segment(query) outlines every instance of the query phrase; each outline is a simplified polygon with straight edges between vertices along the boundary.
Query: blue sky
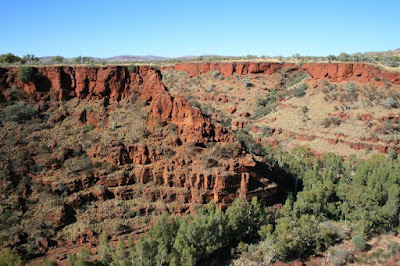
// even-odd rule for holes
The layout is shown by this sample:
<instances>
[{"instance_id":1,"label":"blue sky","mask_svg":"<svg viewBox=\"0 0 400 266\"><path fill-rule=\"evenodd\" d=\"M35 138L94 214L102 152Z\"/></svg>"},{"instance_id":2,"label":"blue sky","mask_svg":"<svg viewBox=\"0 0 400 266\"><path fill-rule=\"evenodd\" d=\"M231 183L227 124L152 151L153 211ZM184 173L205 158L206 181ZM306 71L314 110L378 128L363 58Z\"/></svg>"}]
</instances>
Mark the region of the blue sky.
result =
<instances>
[{"instance_id":1,"label":"blue sky","mask_svg":"<svg viewBox=\"0 0 400 266\"><path fill-rule=\"evenodd\" d=\"M133 1L71 0L67 1L49 0L0 0L1 14L0 53L11 52L21 56L30 52L36 56L59 55L66 57L78 56L107 57L118 55L154 55L172 57L188 55L216 54L221 55L282 55L287 56L297 53L304 55L323 55L369 51L378 51L400 48L400 1L340 0L330 0L310 1L305 0L245 1L230 0L212 1L183 0L169 1Z\"/></svg>"}]
</instances>

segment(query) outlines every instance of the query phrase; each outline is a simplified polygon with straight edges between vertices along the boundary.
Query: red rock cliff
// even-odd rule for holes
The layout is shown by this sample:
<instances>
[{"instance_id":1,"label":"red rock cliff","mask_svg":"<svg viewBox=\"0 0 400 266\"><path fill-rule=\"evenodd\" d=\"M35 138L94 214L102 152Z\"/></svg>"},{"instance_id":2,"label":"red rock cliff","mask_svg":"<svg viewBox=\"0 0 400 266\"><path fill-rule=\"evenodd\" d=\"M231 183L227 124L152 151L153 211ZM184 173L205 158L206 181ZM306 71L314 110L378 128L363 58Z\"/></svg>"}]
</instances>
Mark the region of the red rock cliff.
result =
<instances>
[{"instance_id":1,"label":"red rock cliff","mask_svg":"<svg viewBox=\"0 0 400 266\"><path fill-rule=\"evenodd\" d=\"M148 66L138 66L135 71L130 72L126 67L114 66L96 68L86 67L35 67L39 74L26 84L18 80L18 67L0 68L0 94L4 101L8 96L7 89L16 86L24 90L27 97L32 97L38 100L55 100L64 101L76 97L87 100L103 99L107 101L119 101L136 94L143 100L148 102L150 110L150 118L160 119L161 121L177 125L177 131L180 141L201 144L209 142L234 142L234 135L222 127L214 124L208 119L203 116L200 110L191 106L184 97L177 96L173 97L162 83L160 71ZM189 189L192 195L188 196L191 202L203 203L204 198L208 200L212 197L217 202L228 203L238 196L245 197L262 193L264 198L270 198L277 187L269 186L271 182L264 176L255 173L256 163L251 157L243 153L231 160L217 162L221 169L216 169L213 173L196 165L192 167L200 169L196 173L183 171L188 164L193 164L191 158L171 158L168 163L154 166L162 160L156 153L147 146L116 146L110 147L106 160L117 167L124 164L128 161L136 164L145 165L144 171L134 174L137 183L147 183L149 179L154 179L156 183L161 183L166 186L183 187ZM56 184L46 184L53 188ZM261 183L264 189L258 189ZM92 156L97 152L93 152L88 154ZM244 64L242 69L248 69ZM120 196L116 191L116 198ZM71 193L78 192L72 189ZM110 187L115 187L114 182ZM151 178L149 173L153 173Z\"/></svg>"},{"instance_id":2,"label":"red rock cliff","mask_svg":"<svg viewBox=\"0 0 400 266\"><path fill-rule=\"evenodd\" d=\"M295 71L299 70L307 72L314 79L328 79L332 81L338 81L355 80L361 82L367 82L371 81L376 82L383 82L386 80L394 84L400 85L400 73L396 72L390 72L382 70L372 65L364 63L308 63L301 66L297 66L289 63L263 62L231 62L227 63L221 62L210 62L206 63L180 63L173 66L164 67L163 70L173 69L177 71L184 71L188 73L191 78L207 72L214 70L220 71L222 75L226 76L251 74L272 74L282 69L289 68Z\"/></svg>"},{"instance_id":3,"label":"red rock cliff","mask_svg":"<svg viewBox=\"0 0 400 266\"><path fill-rule=\"evenodd\" d=\"M55 94L58 100L67 100L74 97L90 99L97 99L104 98L118 101L125 98L134 93L138 93L141 98L149 102L151 111L151 116L166 122L172 122L178 126L182 140L198 143L204 143L210 141L229 141L234 137L221 127L212 125L209 121L204 118L199 109L192 108L186 100L182 97L172 97L162 83L161 79L160 72L153 68L148 66L138 66L134 72L129 72L126 67L115 66L95 68L87 67L53 67L38 67L37 70L42 75L34 79L30 82L26 84L18 80L17 76L18 72L18 68L13 67L7 68L0 68L0 99L5 100L8 96L6 90L14 86L21 88L25 91L27 97L33 97L38 100L45 99L49 99L51 95Z\"/></svg>"}]
</instances>

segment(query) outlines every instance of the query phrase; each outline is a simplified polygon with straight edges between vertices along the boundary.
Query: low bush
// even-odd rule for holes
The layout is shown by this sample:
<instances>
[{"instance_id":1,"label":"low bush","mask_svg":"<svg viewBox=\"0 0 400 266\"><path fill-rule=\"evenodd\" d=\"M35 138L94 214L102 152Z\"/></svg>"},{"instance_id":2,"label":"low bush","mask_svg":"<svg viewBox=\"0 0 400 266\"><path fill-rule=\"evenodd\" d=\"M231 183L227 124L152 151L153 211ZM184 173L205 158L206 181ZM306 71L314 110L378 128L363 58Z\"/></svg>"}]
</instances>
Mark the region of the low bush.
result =
<instances>
[{"instance_id":1,"label":"low bush","mask_svg":"<svg viewBox=\"0 0 400 266\"><path fill-rule=\"evenodd\" d=\"M288 75L289 80L286 83L286 88L288 88L300 82L306 77L307 77L307 73L300 71L296 72L294 72Z\"/></svg>"},{"instance_id":2,"label":"low bush","mask_svg":"<svg viewBox=\"0 0 400 266\"><path fill-rule=\"evenodd\" d=\"M349 82L351 83L347 83L346 86L346 91L347 91L349 95L354 95L359 89L359 87L353 82Z\"/></svg>"},{"instance_id":3,"label":"low bush","mask_svg":"<svg viewBox=\"0 0 400 266\"><path fill-rule=\"evenodd\" d=\"M215 70L211 72L211 76L215 78L218 78L220 76L220 72L217 70Z\"/></svg>"},{"instance_id":4,"label":"low bush","mask_svg":"<svg viewBox=\"0 0 400 266\"><path fill-rule=\"evenodd\" d=\"M250 134L246 131L242 130L237 130L239 131L235 132L235 135L238 141L243 145L246 150L254 154L263 156L266 155L266 152L264 148L261 144L256 142Z\"/></svg>"},{"instance_id":5,"label":"low bush","mask_svg":"<svg viewBox=\"0 0 400 266\"><path fill-rule=\"evenodd\" d=\"M352 240L352 242L357 251L361 251L365 250L366 246L366 242L365 241L362 237L358 236L355 236Z\"/></svg>"},{"instance_id":6,"label":"low bush","mask_svg":"<svg viewBox=\"0 0 400 266\"><path fill-rule=\"evenodd\" d=\"M23 259L16 253L7 248L0 251L0 265L3 266L20 266L24 265Z\"/></svg>"},{"instance_id":7,"label":"low bush","mask_svg":"<svg viewBox=\"0 0 400 266\"><path fill-rule=\"evenodd\" d=\"M383 106L389 109L394 108L398 108L399 106L399 104L397 100L392 97L388 97L388 98L384 100L381 104Z\"/></svg>"},{"instance_id":8,"label":"low bush","mask_svg":"<svg viewBox=\"0 0 400 266\"><path fill-rule=\"evenodd\" d=\"M130 64L127 68L129 72L136 72L137 67L133 64Z\"/></svg>"},{"instance_id":9,"label":"low bush","mask_svg":"<svg viewBox=\"0 0 400 266\"><path fill-rule=\"evenodd\" d=\"M308 85L303 83L292 90L292 94L296 97L302 97L306 95L306 90L308 89Z\"/></svg>"},{"instance_id":10,"label":"low bush","mask_svg":"<svg viewBox=\"0 0 400 266\"><path fill-rule=\"evenodd\" d=\"M252 84L248 78L245 78L242 80L244 87L248 88L252 86Z\"/></svg>"},{"instance_id":11,"label":"low bush","mask_svg":"<svg viewBox=\"0 0 400 266\"><path fill-rule=\"evenodd\" d=\"M21 89L20 89L15 86L11 86L13 87L7 89L6 91L8 96L12 98L10 99L14 99L19 100L24 98L24 96L25 92Z\"/></svg>"},{"instance_id":12,"label":"low bush","mask_svg":"<svg viewBox=\"0 0 400 266\"><path fill-rule=\"evenodd\" d=\"M345 265L352 260L353 256L351 252L349 250L339 247L335 249L334 250L331 255L330 261L332 264L333 265L338 266Z\"/></svg>"},{"instance_id":13,"label":"low bush","mask_svg":"<svg viewBox=\"0 0 400 266\"><path fill-rule=\"evenodd\" d=\"M400 254L400 244L393 241L389 241L387 245L387 250L390 255L393 256L397 254Z\"/></svg>"},{"instance_id":14,"label":"low bush","mask_svg":"<svg viewBox=\"0 0 400 266\"><path fill-rule=\"evenodd\" d=\"M19 80L25 83L27 83L31 81L36 77L38 73L36 69L32 67L24 66L22 66L18 68L18 75L17 75Z\"/></svg>"},{"instance_id":15,"label":"low bush","mask_svg":"<svg viewBox=\"0 0 400 266\"><path fill-rule=\"evenodd\" d=\"M263 106L257 106L255 110L255 113L254 114L256 119L261 118L265 116L271 112L271 109L267 107Z\"/></svg>"},{"instance_id":16,"label":"low bush","mask_svg":"<svg viewBox=\"0 0 400 266\"><path fill-rule=\"evenodd\" d=\"M211 85L207 88L203 90L206 92L211 92L215 90L215 85L214 84L209 84Z\"/></svg>"},{"instance_id":17,"label":"low bush","mask_svg":"<svg viewBox=\"0 0 400 266\"><path fill-rule=\"evenodd\" d=\"M21 122L32 119L33 118L38 114L37 110L31 105L24 102L19 102L17 103L6 107L5 110L6 119L9 120L17 122Z\"/></svg>"},{"instance_id":18,"label":"low bush","mask_svg":"<svg viewBox=\"0 0 400 266\"><path fill-rule=\"evenodd\" d=\"M332 124L336 125L336 126L340 125L341 122L339 118L335 117L328 117L330 118L326 118L320 123L326 128L327 128Z\"/></svg>"}]
</instances>

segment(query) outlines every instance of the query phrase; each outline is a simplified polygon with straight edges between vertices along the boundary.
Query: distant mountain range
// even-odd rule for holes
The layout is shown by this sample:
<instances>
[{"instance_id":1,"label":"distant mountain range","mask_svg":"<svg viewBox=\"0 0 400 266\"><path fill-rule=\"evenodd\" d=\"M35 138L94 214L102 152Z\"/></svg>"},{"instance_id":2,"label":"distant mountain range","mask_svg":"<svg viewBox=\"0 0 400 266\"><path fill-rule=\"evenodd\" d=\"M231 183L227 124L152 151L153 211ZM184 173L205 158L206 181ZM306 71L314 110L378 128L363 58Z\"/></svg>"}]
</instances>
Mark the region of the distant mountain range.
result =
<instances>
[{"instance_id":1,"label":"distant mountain range","mask_svg":"<svg viewBox=\"0 0 400 266\"><path fill-rule=\"evenodd\" d=\"M210 58L231 58L233 59L237 57L231 56L226 56L210 55L194 56L170 57L164 57L149 55L144 56L132 55L119 55L121 56L116 56L105 58L99 58L93 57L91 58L95 61L120 62L124 62L145 61L153 61L176 60L195 60L201 57L201 58L205 59ZM44 62L51 62L54 56L47 56L43 57L39 57L39 61ZM65 58L66 61L71 61L75 58Z\"/></svg>"}]
</instances>

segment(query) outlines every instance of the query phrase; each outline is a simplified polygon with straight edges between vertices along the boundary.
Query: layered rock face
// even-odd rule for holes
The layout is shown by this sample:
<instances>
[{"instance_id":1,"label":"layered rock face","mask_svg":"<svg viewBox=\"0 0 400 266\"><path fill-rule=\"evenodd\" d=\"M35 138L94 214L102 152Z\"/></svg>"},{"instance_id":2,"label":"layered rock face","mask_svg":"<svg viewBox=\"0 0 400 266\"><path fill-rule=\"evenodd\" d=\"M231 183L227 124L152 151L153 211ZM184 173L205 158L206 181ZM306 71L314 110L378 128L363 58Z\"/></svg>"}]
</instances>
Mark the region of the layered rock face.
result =
<instances>
[{"instance_id":1,"label":"layered rock face","mask_svg":"<svg viewBox=\"0 0 400 266\"><path fill-rule=\"evenodd\" d=\"M15 232L17 237L7 238L5 230L0 231L5 246L31 250L31 254L47 254L53 250L96 244L102 230L113 236L130 233L138 236L147 230L161 213L184 214L195 211L195 207L213 200L223 209L237 198L251 199L254 195L265 203L273 204L278 190L273 169L258 161L245 151L232 132L203 115L199 109L192 107L184 97L177 95L172 96L162 82L161 72L149 66L139 66L133 71L121 66L95 67L34 67L35 73L27 84L18 80L18 67L0 68L0 100L5 113L8 106L17 106L22 101L37 111L35 118L20 121L7 118L0 122L0 135L4 140L0 147L1 162L0 167L6 176L0 187L0 203L8 208L10 212L21 212L17 222L7 225L8 230ZM67 249L62 252L67 255L71 251ZM29 208L24 207L29 200ZM16 198L19 204L13 203Z\"/></svg>"},{"instance_id":2,"label":"layered rock face","mask_svg":"<svg viewBox=\"0 0 400 266\"><path fill-rule=\"evenodd\" d=\"M252 74L272 74L282 69L299 70L306 72L315 80L322 79L327 79L331 81L338 82L347 80L354 78L361 82L370 82L377 83L386 81L395 84L400 85L400 73L383 71L371 65L364 63L307 63L301 66L297 66L293 64L287 63L263 62L258 63L254 62L234 63L217 63L209 62L207 63L180 63L173 66L169 66L163 67L163 70L169 70L184 71L188 73L190 77L194 77L210 71L217 70L224 76L231 76L235 74L239 75Z\"/></svg>"},{"instance_id":3,"label":"layered rock face","mask_svg":"<svg viewBox=\"0 0 400 266\"><path fill-rule=\"evenodd\" d=\"M118 101L122 100L134 93L138 93L142 99L150 102L151 115L164 121L176 124L179 128L181 139L196 143L204 143L208 141L227 141L232 140L232 135L229 135L223 128L214 126L202 116L200 110L192 108L184 98L178 97L173 98L168 92L162 84L159 71L147 66L138 66L135 72L130 72L124 67L115 67L92 68L82 67L41 67L37 68L38 72L44 75L26 84L18 80L17 76L18 72L18 68L4 68L0 69L0 90L3 100L7 97L6 89L15 86L23 89L26 93L27 97L33 97L37 100L49 100L50 94L56 94L57 99L61 101L77 97L81 99L102 99Z\"/></svg>"},{"instance_id":4,"label":"layered rock face","mask_svg":"<svg viewBox=\"0 0 400 266\"><path fill-rule=\"evenodd\" d=\"M308 63L301 65L271 62L209 62L205 63L183 63L163 67L165 84L178 94L185 94L206 110L208 105L217 110L213 112L214 120L224 121L231 120L229 123L232 129L249 129L258 142L266 142L273 145L281 144L287 151L298 146L310 146L319 155L332 151L347 158L353 152L362 157L369 153L400 154L400 150L397 130L399 123L398 95L400 87L400 72L386 71L374 65L363 63ZM294 96L293 89L300 85L307 88L304 95ZM348 89L347 85L353 85L355 89L354 93ZM277 91L279 96L268 93ZM267 103L275 107L267 109ZM388 107L388 102L392 102L392 107ZM331 121L336 121L331 125L327 125ZM250 83L247 87L244 82Z\"/></svg>"},{"instance_id":5,"label":"layered rock face","mask_svg":"<svg viewBox=\"0 0 400 266\"><path fill-rule=\"evenodd\" d=\"M185 98L178 96L172 97L162 83L160 71L148 66L138 66L135 71L129 72L126 67L117 66L96 68L84 67L38 67L37 70L40 74L27 84L17 80L18 68L0 68L0 90L3 100L8 97L6 90L14 86L23 89L27 98L34 98L38 101L51 101L55 99L61 101L66 101L76 98L89 101L103 100L105 106L118 101L123 101L135 94L148 103L150 112L147 123L152 125L155 120L176 125L177 138L170 143L171 148L176 148L188 142L203 148L208 143L235 143L234 135L222 127L214 124L203 116L199 109L191 107ZM94 183L104 184L108 187L115 187L126 184L135 183L145 184L151 182L169 187L181 187L187 189L189 194L181 195L182 203L205 203L212 199L221 203L228 203L237 197L249 198L256 194L265 199L270 199L276 189L266 177L255 174L256 162L239 147L239 155L229 160L218 162L216 169L203 169L194 158L182 158L178 155L167 160L147 144L127 145L116 142L107 149L106 160L117 167L131 163L145 166L124 180L114 181L107 180L107 176L93 177L87 177ZM136 193L129 191L124 190L112 189L114 196L120 198L135 197ZM81 122L88 124L87 120L97 120L95 111L89 114L85 111L79 118ZM76 193L86 185L76 185L76 181L66 186L70 188L70 193ZM56 194L58 182L44 182ZM86 152L91 156L99 157L101 152L100 148ZM169 201L173 198L179 198L179 195L166 196L154 195L154 200L165 197ZM188 165L201 170L185 172ZM94 198L93 192L85 198ZM99 132L102 128L93 123ZM102 198L106 193L100 193Z\"/></svg>"}]
</instances>

